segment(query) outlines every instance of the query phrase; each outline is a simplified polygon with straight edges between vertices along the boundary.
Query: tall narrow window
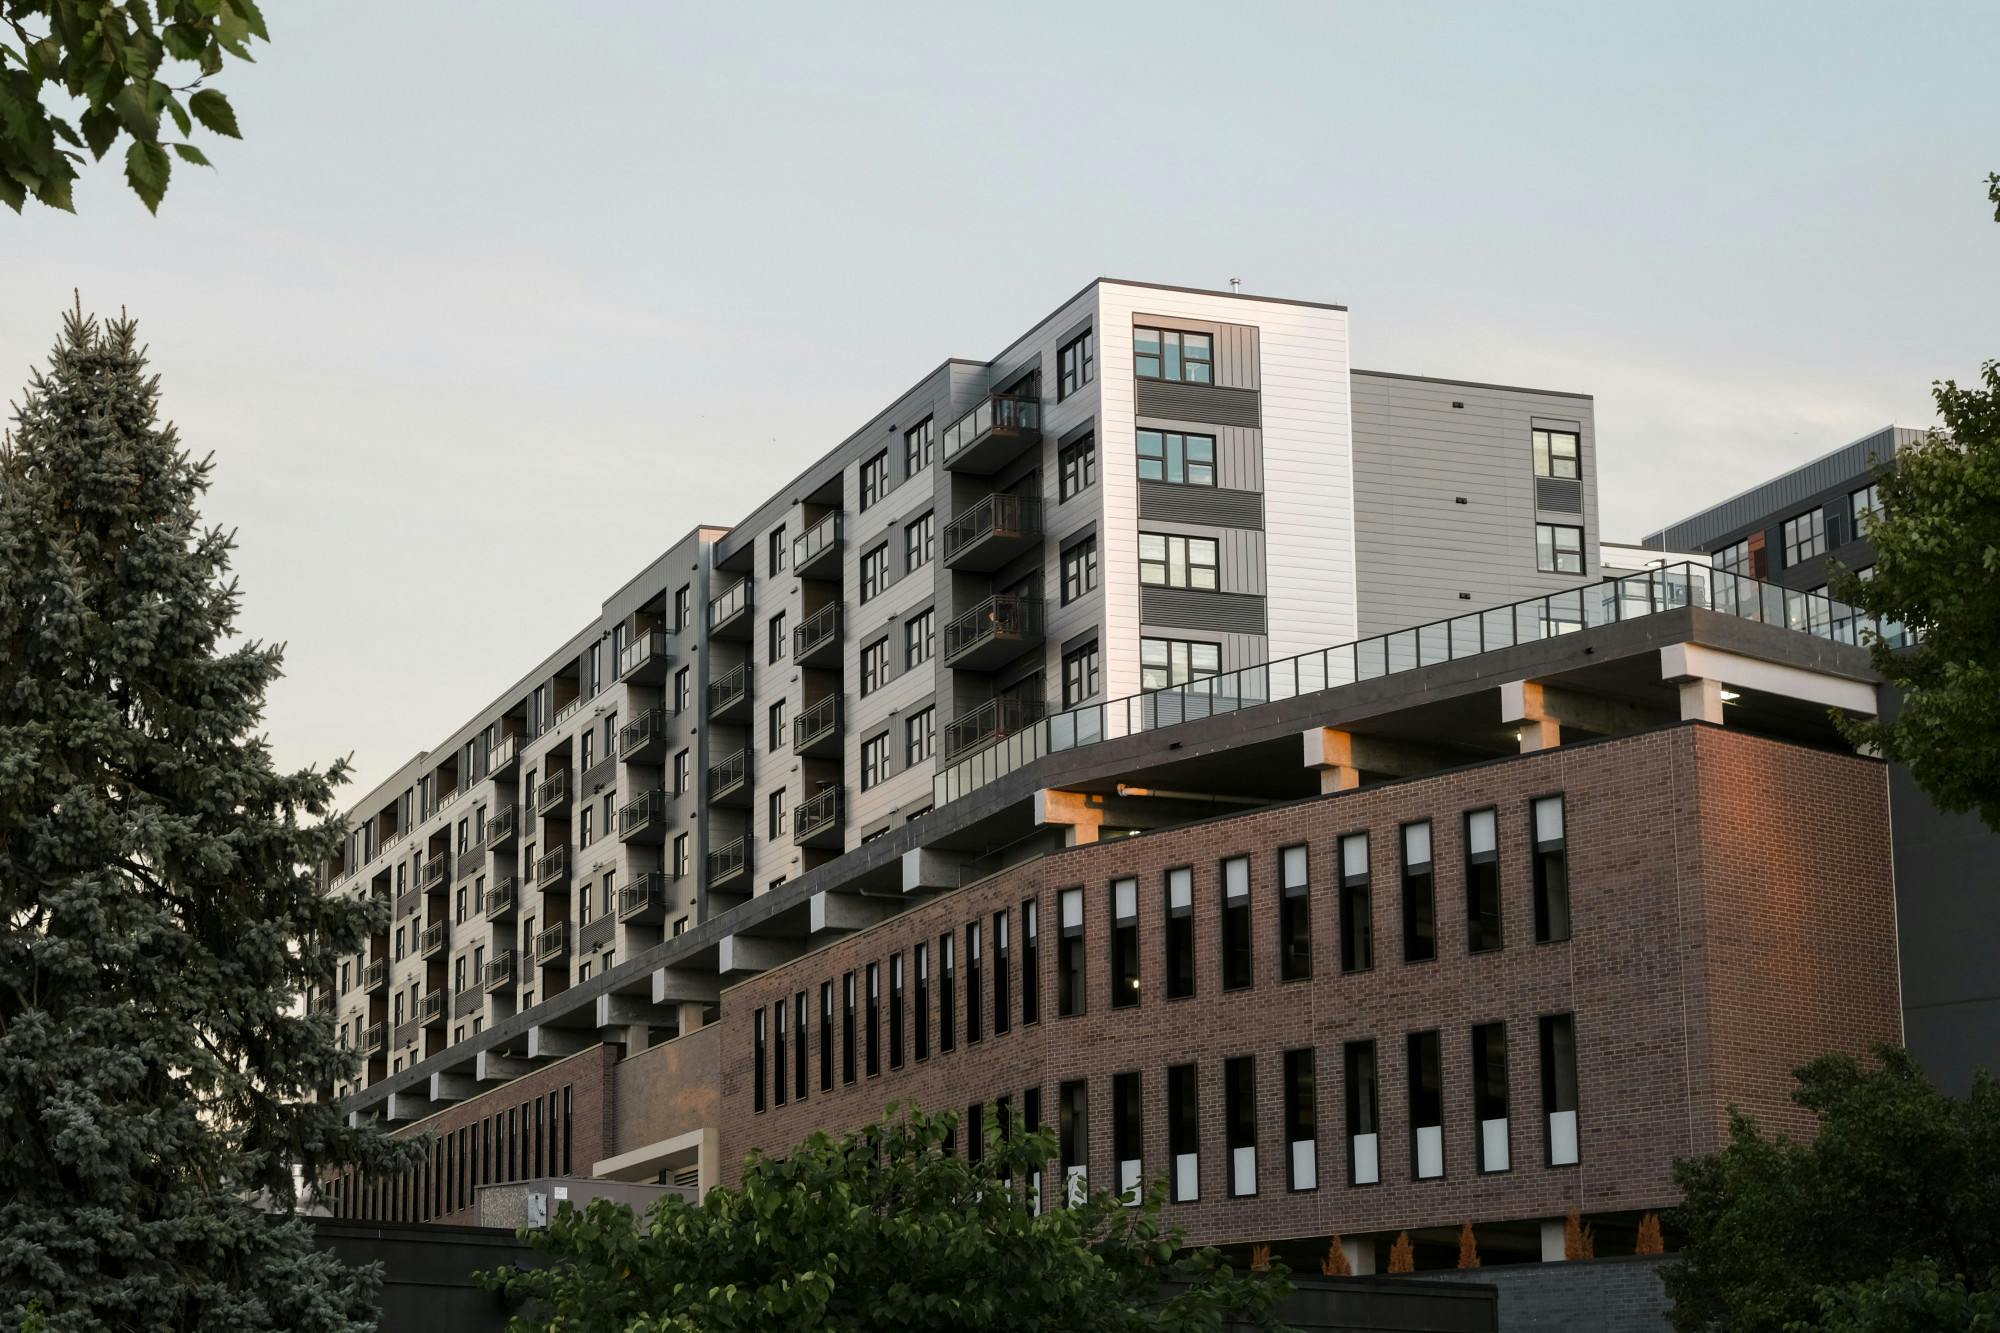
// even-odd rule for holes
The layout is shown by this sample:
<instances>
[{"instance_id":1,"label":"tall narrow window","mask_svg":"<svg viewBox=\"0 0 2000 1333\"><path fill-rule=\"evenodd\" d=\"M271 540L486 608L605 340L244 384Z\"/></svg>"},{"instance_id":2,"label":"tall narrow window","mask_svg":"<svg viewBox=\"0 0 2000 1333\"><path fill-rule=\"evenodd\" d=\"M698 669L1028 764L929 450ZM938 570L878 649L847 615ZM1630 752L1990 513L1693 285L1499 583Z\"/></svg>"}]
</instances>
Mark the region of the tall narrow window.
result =
<instances>
[{"instance_id":1,"label":"tall narrow window","mask_svg":"<svg viewBox=\"0 0 2000 1333\"><path fill-rule=\"evenodd\" d=\"M927 1060L930 1052L930 953L928 943L918 943L914 949L915 989L914 994L915 1022L915 1058L919 1061Z\"/></svg>"},{"instance_id":2,"label":"tall narrow window","mask_svg":"<svg viewBox=\"0 0 2000 1333\"><path fill-rule=\"evenodd\" d=\"M794 995L794 1072L795 1100L802 1101L807 1097L808 1081L808 1049L807 1038L808 1016L808 994L803 989Z\"/></svg>"},{"instance_id":3,"label":"tall narrow window","mask_svg":"<svg viewBox=\"0 0 2000 1333\"><path fill-rule=\"evenodd\" d=\"M1172 1197L1174 1202L1191 1202L1199 1199L1199 1161L1200 1125L1197 1068L1194 1064L1172 1066L1167 1072L1167 1109L1172 1165Z\"/></svg>"},{"instance_id":4,"label":"tall narrow window","mask_svg":"<svg viewBox=\"0 0 2000 1333\"><path fill-rule=\"evenodd\" d=\"M1317 1100L1315 1051L1309 1047L1286 1051L1284 1056L1286 1137L1289 1151L1288 1162L1290 1188L1295 1191L1317 1189Z\"/></svg>"},{"instance_id":5,"label":"tall narrow window","mask_svg":"<svg viewBox=\"0 0 2000 1333\"><path fill-rule=\"evenodd\" d=\"M1058 1105L1058 1134L1064 1206L1074 1206L1083 1202L1088 1192L1087 1170L1088 1162L1088 1104L1087 1083L1080 1080L1060 1083Z\"/></svg>"},{"instance_id":6,"label":"tall narrow window","mask_svg":"<svg viewBox=\"0 0 2000 1333\"><path fill-rule=\"evenodd\" d=\"M1508 1171L1511 1164L1506 1028L1502 1022L1475 1026L1472 1031L1472 1070L1479 1170L1485 1173Z\"/></svg>"},{"instance_id":7,"label":"tall narrow window","mask_svg":"<svg viewBox=\"0 0 2000 1333\"><path fill-rule=\"evenodd\" d=\"M782 999L772 1006L774 1018L773 1025L772 1077L775 1106L784 1106L787 1102L787 1054L788 1016L786 1003Z\"/></svg>"},{"instance_id":8,"label":"tall narrow window","mask_svg":"<svg viewBox=\"0 0 2000 1333\"><path fill-rule=\"evenodd\" d=\"M871 963L866 966L865 1056L867 1077L876 1077L881 1071L879 1043L880 993L880 964Z\"/></svg>"},{"instance_id":9,"label":"tall narrow window","mask_svg":"<svg viewBox=\"0 0 2000 1333\"><path fill-rule=\"evenodd\" d=\"M982 1159L985 1142L985 1109L983 1103L975 1102L968 1106L964 1122L967 1148L967 1162L976 1163Z\"/></svg>"},{"instance_id":10,"label":"tall narrow window","mask_svg":"<svg viewBox=\"0 0 2000 1333\"><path fill-rule=\"evenodd\" d=\"M820 1087L823 1092L833 1089L835 1068L834 1051L835 1015L834 982L822 982L820 998L820 1026L819 1033Z\"/></svg>"},{"instance_id":11,"label":"tall narrow window","mask_svg":"<svg viewBox=\"0 0 2000 1333\"><path fill-rule=\"evenodd\" d=\"M955 1048L957 1012L956 1005L956 975L955 936L949 931L939 937L938 945L939 961L939 1050L949 1052Z\"/></svg>"},{"instance_id":12,"label":"tall narrow window","mask_svg":"<svg viewBox=\"0 0 2000 1333\"><path fill-rule=\"evenodd\" d=\"M994 957L992 967L993 998L992 1003L992 1027L996 1035L1006 1034L1011 1027L1010 983L1011 949L1009 912L1002 910L994 914L993 923Z\"/></svg>"},{"instance_id":13,"label":"tall narrow window","mask_svg":"<svg viewBox=\"0 0 2000 1333\"><path fill-rule=\"evenodd\" d=\"M1403 959L1405 963L1430 960L1436 958L1436 923L1430 821L1421 821L1404 825L1401 830L1402 862Z\"/></svg>"},{"instance_id":14,"label":"tall narrow window","mask_svg":"<svg viewBox=\"0 0 2000 1333\"><path fill-rule=\"evenodd\" d=\"M1225 991L1246 988L1252 984L1253 968L1249 874L1248 858L1234 857L1222 862L1222 905L1221 918L1222 987Z\"/></svg>"},{"instance_id":15,"label":"tall narrow window","mask_svg":"<svg viewBox=\"0 0 2000 1333\"><path fill-rule=\"evenodd\" d=\"M1230 1192L1233 1197L1244 1197L1257 1193L1257 1105L1254 1057L1242 1056L1225 1061L1224 1110L1230 1173Z\"/></svg>"},{"instance_id":16,"label":"tall narrow window","mask_svg":"<svg viewBox=\"0 0 2000 1333\"><path fill-rule=\"evenodd\" d=\"M1308 849L1302 845L1281 849L1279 856L1280 885L1279 925L1280 980L1309 979L1312 969L1311 946L1311 908Z\"/></svg>"},{"instance_id":17,"label":"tall narrow window","mask_svg":"<svg viewBox=\"0 0 2000 1333\"><path fill-rule=\"evenodd\" d=\"M1059 894L1059 911L1058 1016L1071 1016L1085 1012L1085 979L1083 897L1082 889L1066 889Z\"/></svg>"},{"instance_id":18,"label":"tall narrow window","mask_svg":"<svg viewBox=\"0 0 2000 1333\"><path fill-rule=\"evenodd\" d=\"M1496 838L1496 815L1493 809L1470 812L1465 818L1466 850L1466 894L1469 949L1474 953L1501 948L1503 942L1499 873Z\"/></svg>"},{"instance_id":19,"label":"tall narrow window","mask_svg":"<svg viewBox=\"0 0 2000 1333\"><path fill-rule=\"evenodd\" d=\"M855 974L850 971L843 974L842 1019L842 1080L844 1084L853 1084L857 1077L857 988Z\"/></svg>"},{"instance_id":20,"label":"tall narrow window","mask_svg":"<svg viewBox=\"0 0 2000 1333\"><path fill-rule=\"evenodd\" d=\"M1571 934L1570 897L1567 873L1564 799L1560 795L1533 800L1532 809L1536 938L1538 942L1567 940Z\"/></svg>"},{"instance_id":21,"label":"tall narrow window","mask_svg":"<svg viewBox=\"0 0 2000 1333\"><path fill-rule=\"evenodd\" d=\"M1040 1131L1042 1126L1041 1105L1041 1088L1029 1087L1023 1092L1023 1128L1025 1134L1032 1135ZM1039 1216L1042 1206L1042 1173L1038 1169L1030 1175L1028 1193L1031 1212Z\"/></svg>"},{"instance_id":22,"label":"tall narrow window","mask_svg":"<svg viewBox=\"0 0 2000 1333\"><path fill-rule=\"evenodd\" d=\"M1114 1009L1135 1006L1140 1000L1139 933L1137 911L1137 880L1126 878L1112 882L1111 889L1112 928L1111 937L1111 1005Z\"/></svg>"},{"instance_id":23,"label":"tall narrow window","mask_svg":"<svg viewBox=\"0 0 2000 1333\"><path fill-rule=\"evenodd\" d=\"M767 1020L767 1011L760 1007L754 1012L753 1019L753 1113L762 1113L766 1108L766 1058L768 1053Z\"/></svg>"},{"instance_id":24,"label":"tall narrow window","mask_svg":"<svg viewBox=\"0 0 2000 1333\"><path fill-rule=\"evenodd\" d=\"M892 1069L901 1068L904 1063L904 1011L905 989L904 958L900 952L890 958L889 1037L889 1062Z\"/></svg>"},{"instance_id":25,"label":"tall narrow window","mask_svg":"<svg viewBox=\"0 0 2000 1333\"><path fill-rule=\"evenodd\" d=\"M1373 1041L1346 1042L1344 1049L1346 1130L1349 1143L1349 1182L1353 1185L1371 1185L1379 1182L1379 1151L1378 1098L1375 1045Z\"/></svg>"},{"instance_id":26,"label":"tall narrow window","mask_svg":"<svg viewBox=\"0 0 2000 1333\"><path fill-rule=\"evenodd\" d=\"M1366 832L1344 836L1340 841L1341 864L1340 914L1341 918L1341 958L1343 972L1368 971L1373 966L1372 903L1370 864L1370 838Z\"/></svg>"},{"instance_id":27,"label":"tall narrow window","mask_svg":"<svg viewBox=\"0 0 2000 1333\"><path fill-rule=\"evenodd\" d=\"M965 995L967 1043L979 1042L983 1035L983 943L981 923L975 921L966 926L967 969Z\"/></svg>"},{"instance_id":28,"label":"tall narrow window","mask_svg":"<svg viewBox=\"0 0 2000 1333\"><path fill-rule=\"evenodd\" d=\"M1028 898L1022 905L1023 936L1021 958L1022 1021L1024 1025L1037 1023L1039 1016L1038 919L1038 900Z\"/></svg>"},{"instance_id":29,"label":"tall narrow window","mask_svg":"<svg viewBox=\"0 0 2000 1333\"><path fill-rule=\"evenodd\" d=\"M1570 1013L1543 1016L1540 1021L1540 1058L1543 1106L1546 1125L1545 1148L1547 1164L1553 1166L1575 1165L1579 1160L1578 1093L1574 1022Z\"/></svg>"},{"instance_id":30,"label":"tall narrow window","mask_svg":"<svg viewBox=\"0 0 2000 1333\"><path fill-rule=\"evenodd\" d=\"M1184 867L1170 870L1166 873L1165 896L1165 991L1169 999L1186 997L1195 994L1195 942L1192 897L1192 871Z\"/></svg>"},{"instance_id":31,"label":"tall narrow window","mask_svg":"<svg viewBox=\"0 0 2000 1333\"><path fill-rule=\"evenodd\" d=\"M1408 1096L1413 1174L1418 1180L1444 1176L1444 1165L1442 1075L1439 1035L1435 1030L1410 1034L1407 1040Z\"/></svg>"},{"instance_id":32,"label":"tall narrow window","mask_svg":"<svg viewBox=\"0 0 2000 1333\"><path fill-rule=\"evenodd\" d=\"M1141 1200L1143 1168L1143 1101L1140 1073L1127 1072L1116 1075L1113 1080L1113 1153L1117 1171L1117 1190L1128 1206L1136 1206Z\"/></svg>"}]
</instances>

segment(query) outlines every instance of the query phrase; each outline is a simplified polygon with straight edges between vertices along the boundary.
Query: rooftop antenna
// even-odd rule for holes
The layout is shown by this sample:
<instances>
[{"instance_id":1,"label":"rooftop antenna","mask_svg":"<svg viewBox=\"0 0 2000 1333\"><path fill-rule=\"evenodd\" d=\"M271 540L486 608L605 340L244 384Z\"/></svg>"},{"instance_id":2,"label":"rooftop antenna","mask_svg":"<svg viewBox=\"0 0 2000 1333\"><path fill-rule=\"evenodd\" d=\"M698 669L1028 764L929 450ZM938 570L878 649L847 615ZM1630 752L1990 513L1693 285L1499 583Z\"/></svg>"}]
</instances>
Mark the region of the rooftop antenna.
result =
<instances>
[{"instance_id":1,"label":"rooftop antenna","mask_svg":"<svg viewBox=\"0 0 2000 1333\"><path fill-rule=\"evenodd\" d=\"M1237 277L1232 277L1228 280L1232 294L1236 294L1240 291L1241 279Z\"/></svg>"}]
</instances>

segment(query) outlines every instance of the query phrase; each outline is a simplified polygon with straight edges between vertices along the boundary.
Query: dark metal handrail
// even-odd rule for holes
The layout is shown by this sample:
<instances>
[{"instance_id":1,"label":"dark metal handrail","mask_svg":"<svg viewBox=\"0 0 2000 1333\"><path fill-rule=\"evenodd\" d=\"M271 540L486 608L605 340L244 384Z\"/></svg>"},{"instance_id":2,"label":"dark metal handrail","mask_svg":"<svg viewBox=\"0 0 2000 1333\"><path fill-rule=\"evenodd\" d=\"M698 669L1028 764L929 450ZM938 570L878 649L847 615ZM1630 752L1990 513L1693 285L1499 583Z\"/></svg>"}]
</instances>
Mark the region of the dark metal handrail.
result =
<instances>
[{"instance_id":1,"label":"dark metal handrail","mask_svg":"<svg viewBox=\"0 0 2000 1333\"><path fill-rule=\"evenodd\" d=\"M941 435L943 457L948 460L962 448L995 429L1039 430L1040 398L997 394L983 399L945 428Z\"/></svg>"},{"instance_id":2,"label":"dark metal handrail","mask_svg":"<svg viewBox=\"0 0 2000 1333\"><path fill-rule=\"evenodd\" d=\"M948 564L966 549L989 536L1001 535L1024 538L1035 538L1042 535L1043 503L1041 497L992 493L968 510L954 517L945 527L944 536L945 559Z\"/></svg>"},{"instance_id":3,"label":"dark metal handrail","mask_svg":"<svg viewBox=\"0 0 2000 1333\"><path fill-rule=\"evenodd\" d=\"M1042 598L1012 594L1000 594L986 599L951 621L945 627L945 655L948 659L988 639L1033 637L1042 634L1044 602Z\"/></svg>"}]
</instances>

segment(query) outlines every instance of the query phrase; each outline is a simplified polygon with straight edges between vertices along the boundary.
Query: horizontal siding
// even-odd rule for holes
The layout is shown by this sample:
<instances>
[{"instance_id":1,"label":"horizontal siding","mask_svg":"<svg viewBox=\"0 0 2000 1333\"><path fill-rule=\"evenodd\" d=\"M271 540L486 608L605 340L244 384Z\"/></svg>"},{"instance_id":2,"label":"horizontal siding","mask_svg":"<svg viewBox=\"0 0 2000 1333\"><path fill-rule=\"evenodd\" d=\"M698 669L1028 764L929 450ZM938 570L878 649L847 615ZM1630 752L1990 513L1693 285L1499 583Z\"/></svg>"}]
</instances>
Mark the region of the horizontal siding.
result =
<instances>
[{"instance_id":1,"label":"horizontal siding","mask_svg":"<svg viewBox=\"0 0 2000 1333\"><path fill-rule=\"evenodd\" d=\"M1176 588L1146 587L1141 589L1141 612L1144 623L1214 633L1261 634L1266 633L1266 603L1263 597L1240 594Z\"/></svg>"},{"instance_id":2,"label":"horizontal siding","mask_svg":"<svg viewBox=\"0 0 2000 1333\"><path fill-rule=\"evenodd\" d=\"M1139 518L1147 520L1205 524L1223 527L1261 529L1264 525L1264 498L1260 492L1219 487L1191 486L1141 481L1139 485Z\"/></svg>"},{"instance_id":3,"label":"horizontal siding","mask_svg":"<svg viewBox=\"0 0 2000 1333\"><path fill-rule=\"evenodd\" d=\"M1773 521L1782 513L1805 507L1808 501L1830 489L1851 483L1858 488L1872 471L1875 462L1889 460L1925 433L1913 428L1889 426L1644 538L1642 544L1650 548L1675 551L1712 550L1738 539L1745 532Z\"/></svg>"},{"instance_id":4,"label":"horizontal siding","mask_svg":"<svg viewBox=\"0 0 2000 1333\"><path fill-rule=\"evenodd\" d=\"M1220 425L1231 425L1256 428L1261 425L1261 396L1259 391L1138 379L1135 387L1137 415L1141 417L1168 417Z\"/></svg>"}]
</instances>

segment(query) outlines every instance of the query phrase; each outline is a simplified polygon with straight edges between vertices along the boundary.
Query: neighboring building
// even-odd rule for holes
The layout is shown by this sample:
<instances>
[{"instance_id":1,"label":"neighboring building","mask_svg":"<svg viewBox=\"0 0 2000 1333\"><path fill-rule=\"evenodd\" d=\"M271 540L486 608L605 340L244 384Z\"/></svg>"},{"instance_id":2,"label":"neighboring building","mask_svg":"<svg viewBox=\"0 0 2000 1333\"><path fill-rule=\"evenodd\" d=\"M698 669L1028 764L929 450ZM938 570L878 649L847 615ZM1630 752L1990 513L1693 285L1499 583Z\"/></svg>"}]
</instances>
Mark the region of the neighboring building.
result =
<instances>
[{"instance_id":1,"label":"neighboring building","mask_svg":"<svg viewBox=\"0 0 2000 1333\"><path fill-rule=\"evenodd\" d=\"M2000 914L1992 909L2000 888L2000 840L1973 815L1947 815L1936 808L1899 765L1890 777L1906 1044L1943 1086L1960 1095L1969 1089L1975 1069L2000 1072ZM1716 569L1737 570L1792 589L1825 591L1833 564L1868 575L1875 553L1864 532L1863 515L1880 505L1875 472L1924 432L1890 426L1646 537L1644 545L1660 550L1710 553ZM1854 622L1834 609L1833 631L1853 639ZM1902 630L1893 624L1881 627L1892 643L1900 642Z\"/></svg>"}]
</instances>

